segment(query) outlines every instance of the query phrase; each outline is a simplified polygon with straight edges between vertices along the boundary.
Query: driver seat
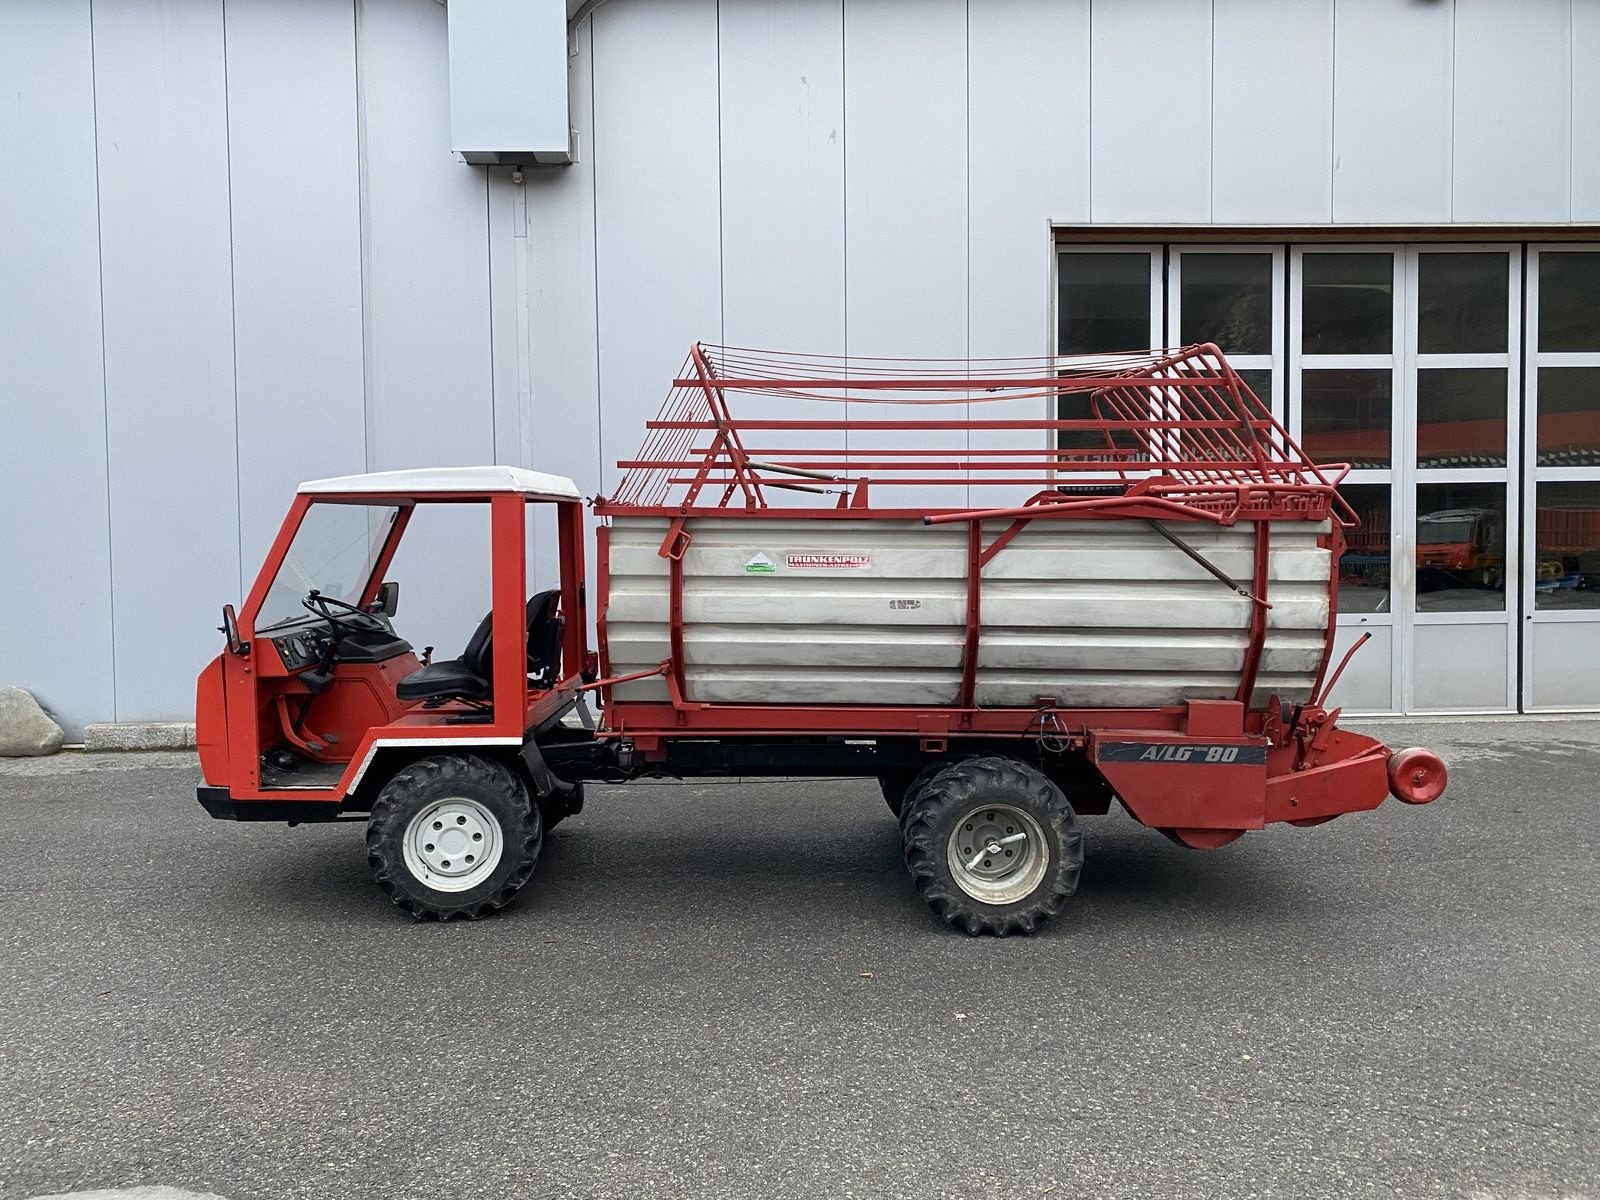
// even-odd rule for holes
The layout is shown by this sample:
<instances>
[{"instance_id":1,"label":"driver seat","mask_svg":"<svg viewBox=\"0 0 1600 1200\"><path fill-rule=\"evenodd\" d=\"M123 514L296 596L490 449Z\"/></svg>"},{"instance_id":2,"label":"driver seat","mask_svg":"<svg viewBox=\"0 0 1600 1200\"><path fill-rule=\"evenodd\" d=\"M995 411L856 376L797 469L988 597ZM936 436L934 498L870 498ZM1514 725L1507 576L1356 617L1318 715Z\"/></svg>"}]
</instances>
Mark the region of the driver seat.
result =
<instances>
[{"instance_id":1,"label":"driver seat","mask_svg":"<svg viewBox=\"0 0 1600 1200\"><path fill-rule=\"evenodd\" d=\"M452 699L486 701L492 697L492 638L493 614L492 609L479 623L459 658L437 662L421 667L400 681L396 687L396 698L408 701L421 700L433 705ZM564 622L556 613L561 592L555 589L535 594L526 605L528 669L533 683L547 683L557 668L553 656L559 654L560 636Z\"/></svg>"}]
</instances>

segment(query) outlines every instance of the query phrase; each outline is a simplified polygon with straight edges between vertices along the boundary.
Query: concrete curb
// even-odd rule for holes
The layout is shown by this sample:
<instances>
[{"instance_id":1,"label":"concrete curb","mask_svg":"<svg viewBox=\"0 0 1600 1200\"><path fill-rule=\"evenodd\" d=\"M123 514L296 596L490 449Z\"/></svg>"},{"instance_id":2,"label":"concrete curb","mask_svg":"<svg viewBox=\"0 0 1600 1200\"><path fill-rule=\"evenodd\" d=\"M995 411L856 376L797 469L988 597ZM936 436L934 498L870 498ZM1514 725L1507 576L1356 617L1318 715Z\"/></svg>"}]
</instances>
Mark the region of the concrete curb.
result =
<instances>
[{"instance_id":1,"label":"concrete curb","mask_svg":"<svg viewBox=\"0 0 1600 1200\"><path fill-rule=\"evenodd\" d=\"M168 750L191 749L195 746L194 724L186 722L116 722L91 724L84 727L83 748L88 751Z\"/></svg>"}]
</instances>

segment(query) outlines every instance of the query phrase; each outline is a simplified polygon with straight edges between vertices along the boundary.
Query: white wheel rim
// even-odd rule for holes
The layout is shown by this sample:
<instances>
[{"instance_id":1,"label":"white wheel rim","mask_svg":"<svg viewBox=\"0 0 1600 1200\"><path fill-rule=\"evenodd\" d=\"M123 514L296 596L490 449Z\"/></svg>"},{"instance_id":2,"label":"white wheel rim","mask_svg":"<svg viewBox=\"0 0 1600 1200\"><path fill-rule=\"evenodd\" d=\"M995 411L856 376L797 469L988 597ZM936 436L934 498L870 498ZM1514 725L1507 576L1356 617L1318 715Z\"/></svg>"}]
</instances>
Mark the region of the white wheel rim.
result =
<instances>
[{"instance_id":1,"label":"white wheel rim","mask_svg":"<svg viewBox=\"0 0 1600 1200\"><path fill-rule=\"evenodd\" d=\"M433 890L444 892L463 892L478 886L492 875L502 857L504 840L499 821L490 811L476 801L464 798L451 798L427 806L408 822L403 841L404 858L407 868L417 880Z\"/></svg>"},{"instance_id":2,"label":"white wheel rim","mask_svg":"<svg viewBox=\"0 0 1600 1200\"><path fill-rule=\"evenodd\" d=\"M993 804L971 809L954 825L947 844L947 862L955 882L969 897L989 905L1007 905L1024 899L1036 889L1049 868L1050 852L1042 827L1029 813L1011 805Z\"/></svg>"}]
</instances>

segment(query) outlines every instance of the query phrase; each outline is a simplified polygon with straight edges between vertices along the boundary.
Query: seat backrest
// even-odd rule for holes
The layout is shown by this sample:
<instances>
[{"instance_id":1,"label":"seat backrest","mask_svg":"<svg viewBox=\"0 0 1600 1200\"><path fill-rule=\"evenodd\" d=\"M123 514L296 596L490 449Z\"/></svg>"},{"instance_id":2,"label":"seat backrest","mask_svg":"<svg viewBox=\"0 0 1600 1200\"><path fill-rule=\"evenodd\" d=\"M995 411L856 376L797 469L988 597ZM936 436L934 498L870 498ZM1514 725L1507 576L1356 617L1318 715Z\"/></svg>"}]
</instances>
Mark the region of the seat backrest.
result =
<instances>
[{"instance_id":1,"label":"seat backrest","mask_svg":"<svg viewBox=\"0 0 1600 1200\"><path fill-rule=\"evenodd\" d=\"M564 621L557 613L560 599L560 590L551 589L537 594L529 600L527 611L527 667L530 677L547 683L546 676L554 673L557 667Z\"/></svg>"},{"instance_id":2,"label":"seat backrest","mask_svg":"<svg viewBox=\"0 0 1600 1200\"><path fill-rule=\"evenodd\" d=\"M556 665L551 652L558 651L563 622L556 614L560 597L560 590L548 590L536 594L528 600L525 611L527 634L527 666L530 674L538 674L547 668L553 669ZM471 672L486 680L492 679L492 641L493 613L491 609L476 628L461 656L461 662Z\"/></svg>"},{"instance_id":3,"label":"seat backrest","mask_svg":"<svg viewBox=\"0 0 1600 1200\"><path fill-rule=\"evenodd\" d=\"M480 622L469 640L460 660L466 669L483 679L488 680L492 679L492 645L493 613L492 609Z\"/></svg>"}]
</instances>

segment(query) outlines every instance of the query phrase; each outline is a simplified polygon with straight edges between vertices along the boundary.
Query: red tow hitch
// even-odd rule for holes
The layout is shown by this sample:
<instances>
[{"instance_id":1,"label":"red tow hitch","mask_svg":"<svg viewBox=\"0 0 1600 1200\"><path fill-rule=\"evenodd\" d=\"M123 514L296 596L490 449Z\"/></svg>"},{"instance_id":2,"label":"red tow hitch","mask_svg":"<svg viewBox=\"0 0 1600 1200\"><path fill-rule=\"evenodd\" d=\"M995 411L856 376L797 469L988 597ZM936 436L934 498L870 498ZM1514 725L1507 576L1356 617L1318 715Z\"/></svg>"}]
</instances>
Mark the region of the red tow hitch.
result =
<instances>
[{"instance_id":1,"label":"red tow hitch","mask_svg":"<svg viewBox=\"0 0 1600 1200\"><path fill-rule=\"evenodd\" d=\"M1442 794L1447 784L1447 769L1442 759L1434 752L1421 748L1407 748L1394 753L1388 762L1388 781L1391 794L1403 802L1415 805L1430 803Z\"/></svg>"}]
</instances>

